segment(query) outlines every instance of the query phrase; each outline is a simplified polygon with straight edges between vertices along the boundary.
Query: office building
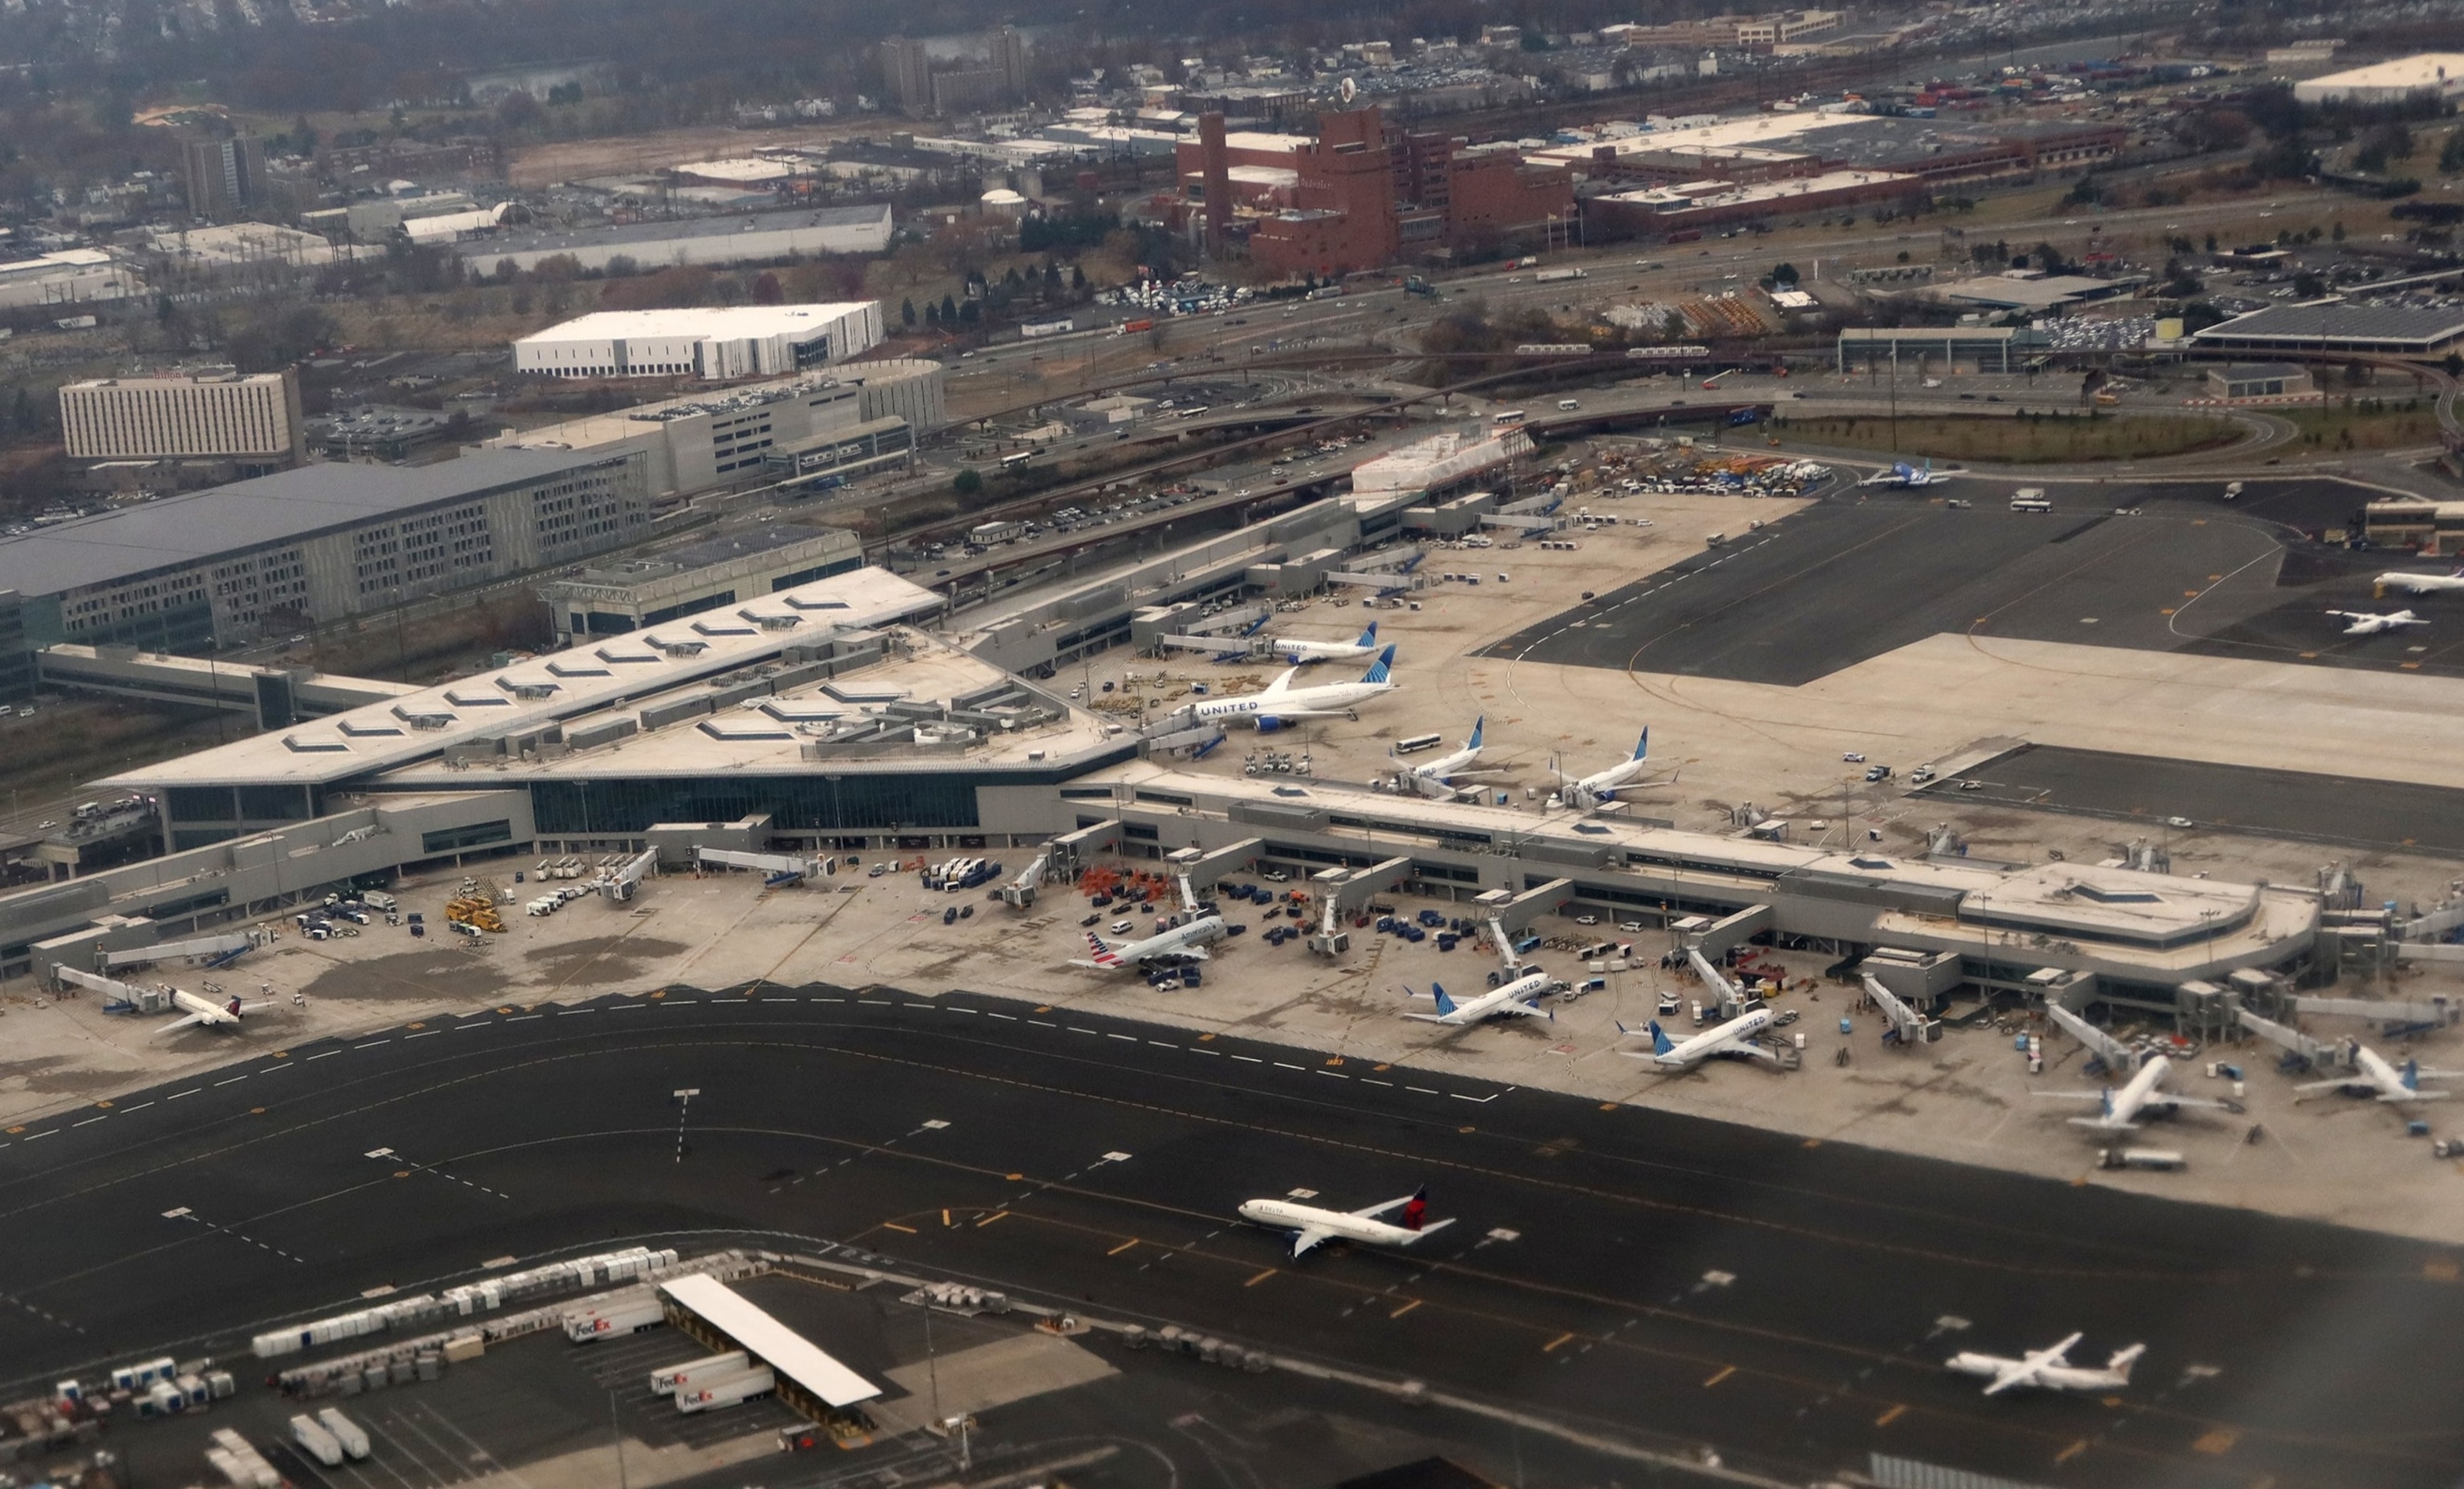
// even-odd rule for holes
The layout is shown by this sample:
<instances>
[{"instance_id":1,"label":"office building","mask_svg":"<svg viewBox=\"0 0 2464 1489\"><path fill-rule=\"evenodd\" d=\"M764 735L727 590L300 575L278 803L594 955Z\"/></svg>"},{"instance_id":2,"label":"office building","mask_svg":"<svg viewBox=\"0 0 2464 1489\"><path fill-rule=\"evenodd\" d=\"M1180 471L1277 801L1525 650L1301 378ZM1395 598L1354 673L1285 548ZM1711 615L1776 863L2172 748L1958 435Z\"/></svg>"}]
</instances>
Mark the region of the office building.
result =
<instances>
[{"instance_id":1,"label":"office building","mask_svg":"<svg viewBox=\"0 0 2464 1489\"><path fill-rule=\"evenodd\" d=\"M231 468L237 477L258 476L297 463L303 434L297 371L246 375L221 370L90 380L64 385L59 390L61 423L68 457L77 461L169 461Z\"/></svg>"},{"instance_id":2,"label":"office building","mask_svg":"<svg viewBox=\"0 0 2464 1489\"><path fill-rule=\"evenodd\" d=\"M596 312L537 332L514 343L516 371L562 378L691 376L713 381L790 373L808 367L845 361L881 343L885 333L880 304L863 302Z\"/></svg>"},{"instance_id":3,"label":"office building","mask_svg":"<svg viewBox=\"0 0 2464 1489\"><path fill-rule=\"evenodd\" d=\"M25 647L128 642L163 652L229 644L578 560L648 536L650 521L644 457L639 452L488 452L424 468L318 464L93 516L0 541L0 591L13 590Z\"/></svg>"},{"instance_id":4,"label":"office building","mask_svg":"<svg viewBox=\"0 0 2464 1489\"><path fill-rule=\"evenodd\" d=\"M895 34L882 42L881 53L885 89L889 103L902 112L913 115L929 112L933 106L931 60L925 42Z\"/></svg>"},{"instance_id":5,"label":"office building","mask_svg":"<svg viewBox=\"0 0 2464 1489\"><path fill-rule=\"evenodd\" d=\"M258 205L264 190L266 168L261 140L245 134L226 139L191 138L184 148L188 202L193 215L215 221L229 220Z\"/></svg>"},{"instance_id":6,"label":"office building","mask_svg":"<svg viewBox=\"0 0 2464 1489\"><path fill-rule=\"evenodd\" d=\"M72 249L49 253L30 258L0 263L0 309L122 300L144 292L145 286L109 253L96 249Z\"/></svg>"}]
</instances>

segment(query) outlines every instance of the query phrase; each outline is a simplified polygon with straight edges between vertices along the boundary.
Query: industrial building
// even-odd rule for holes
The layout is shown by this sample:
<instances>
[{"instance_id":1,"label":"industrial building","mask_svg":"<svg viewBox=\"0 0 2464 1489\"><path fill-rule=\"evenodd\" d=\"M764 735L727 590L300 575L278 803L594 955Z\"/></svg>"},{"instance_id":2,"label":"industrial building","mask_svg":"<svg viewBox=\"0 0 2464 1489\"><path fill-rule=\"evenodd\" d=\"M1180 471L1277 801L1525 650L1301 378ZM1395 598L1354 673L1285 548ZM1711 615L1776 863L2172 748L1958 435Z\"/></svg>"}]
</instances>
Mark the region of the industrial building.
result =
<instances>
[{"instance_id":1,"label":"industrial building","mask_svg":"<svg viewBox=\"0 0 2464 1489\"><path fill-rule=\"evenodd\" d=\"M2298 81L2294 86L2295 100L2307 104L2340 101L2361 104L2393 104L2423 97L2449 102L2464 97L2464 53L2429 53L2407 56Z\"/></svg>"},{"instance_id":2,"label":"industrial building","mask_svg":"<svg viewBox=\"0 0 2464 1489\"><path fill-rule=\"evenodd\" d=\"M712 308L595 312L523 337L514 343L516 371L562 378L691 376L711 381L788 374L807 367L844 362L880 344L885 334L882 308L874 301Z\"/></svg>"},{"instance_id":3,"label":"industrial building","mask_svg":"<svg viewBox=\"0 0 2464 1489\"><path fill-rule=\"evenodd\" d=\"M110 254L99 249L80 248L55 251L29 258L0 263L0 309L119 300L145 292L143 284Z\"/></svg>"},{"instance_id":4,"label":"industrial building","mask_svg":"<svg viewBox=\"0 0 2464 1489\"><path fill-rule=\"evenodd\" d=\"M490 452L418 469L322 463L89 517L0 541L0 590L20 633L11 656L60 642L128 642L167 651L254 640L265 632L321 622L586 557L645 537L651 518L640 452Z\"/></svg>"},{"instance_id":5,"label":"industrial building","mask_svg":"<svg viewBox=\"0 0 2464 1489\"><path fill-rule=\"evenodd\" d=\"M943 424L946 371L939 363L904 359L854 365L715 394L671 399L525 431L509 431L484 442L488 448L541 451L636 452L644 456L650 493L661 497L751 479L766 473L775 460L791 460L800 468L789 473L819 478L871 469L887 444L902 461L918 435Z\"/></svg>"},{"instance_id":6,"label":"industrial building","mask_svg":"<svg viewBox=\"0 0 2464 1489\"><path fill-rule=\"evenodd\" d=\"M2365 353L2433 360L2464 345L2464 304L2371 304L2342 300L2270 306L2195 332L2189 340L2202 350L2288 354Z\"/></svg>"},{"instance_id":7,"label":"industrial building","mask_svg":"<svg viewBox=\"0 0 2464 1489\"><path fill-rule=\"evenodd\" d=\"M74 382L59 389L61 425L68 456L77 461L169 462L221 480L263 475L297 464L302 453L303 426L297 370L248 375L223 368Z\"/></svg>"},{"instance_id":8,"label":"industrial building","mask_svg":"<svg viewBox=\"0 0 2464 1489\"><path fill-rule=\"evenodd\" d=\"M493 274L507 262L528 273L549 258L569 258L583 272L605 273L620 258L649 271L678 264L723 266L781 261L800 256L877 254L887 251L891 233L891 210L888 203L677 221L662 221L507 234L456 246L454 252L474 274Z\"/></svg>"},{"instance_id":9,"label":"industrial building","mask_svg":"<svg viewBox=\"0 0 2464 1489\"><path fill-rule=\"evenodd\" d=\"M762 527L699 539L691 544L604 567L584 567L578 576L559 579L539 591L550 610L561 648L572 646L595 636L619 634L810 583L864 566L863 545L855 534L845 530L773 523Z\"/></svg>"}]
</instances>

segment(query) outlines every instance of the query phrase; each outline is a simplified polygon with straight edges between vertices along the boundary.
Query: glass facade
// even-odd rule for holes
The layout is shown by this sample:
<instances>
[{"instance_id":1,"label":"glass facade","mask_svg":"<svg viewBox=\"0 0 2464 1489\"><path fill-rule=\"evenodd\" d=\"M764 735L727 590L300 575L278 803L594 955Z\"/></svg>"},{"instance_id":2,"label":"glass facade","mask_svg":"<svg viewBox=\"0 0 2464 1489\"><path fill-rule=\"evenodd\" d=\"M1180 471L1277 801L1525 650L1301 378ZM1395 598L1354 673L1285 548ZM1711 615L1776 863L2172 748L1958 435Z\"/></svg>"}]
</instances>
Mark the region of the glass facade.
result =
<instances>
[{"instance_id":1,"label":"glass facade","mask_svg":"<svg viewBox=\"0 0 2464 1489\"><path fill-rule=\"evenodd\" d=\"M777 831L881 832L903 828L945 830L979 827L975 779L963 775L937 773L785 777L735 775L577 782L538 782L531 787L537 833L543 836L636 834L658 823L731 821L766 811ZM998 777L1003 785L1054 784L1050 779L1020 774Z\"/></svg>"}]
</instances>

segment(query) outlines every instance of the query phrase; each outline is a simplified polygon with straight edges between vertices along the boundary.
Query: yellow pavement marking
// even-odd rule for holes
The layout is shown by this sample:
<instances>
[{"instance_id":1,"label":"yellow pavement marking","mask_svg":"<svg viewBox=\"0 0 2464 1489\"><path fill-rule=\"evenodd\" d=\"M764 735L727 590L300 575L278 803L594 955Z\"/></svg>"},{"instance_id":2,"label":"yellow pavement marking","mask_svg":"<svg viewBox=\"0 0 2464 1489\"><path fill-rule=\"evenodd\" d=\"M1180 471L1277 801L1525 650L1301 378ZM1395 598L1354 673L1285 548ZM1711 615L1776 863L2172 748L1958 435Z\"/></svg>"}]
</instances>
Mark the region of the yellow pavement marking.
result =
<instances>
[{"instance_id":1,"label":"yellow pavement marking","mask_svg":"<svg viewBox=\"0 0 2464 1489\"><path fill-rule=\"evenodd\" d=\"M1006 1217L1011 1212L1004 1210L995 1212L977 1222L977 1228L982 1228Z\"/></svg>"},{"instance_id":2,"label":"yellow pavement marking","mask_svg":"<svg viewBox=\"0 0 2464 1489\"><path fill-rule=\"evenodd\" d=\"M1542 1347L1545 1352L1552 1352L1573 1340L1576 1336L1572 1331L1562 1334Z\"/></svg>"},{"instance_id":3,"label":"yellow pavement marking","mask_svg":"<svg viewBox=\"0 0 2464 1489\"><path fill-rule=\"evenodd\" d=\"M1106 1252L1107 1256L1117 1256L1136 1246L1139 1242L1137 1238L1133 1238Z\"/></svg>"},{"instance_id":4,"label":"yellow pavement marking","mask_svg":"<svg viewBox=\"0 0 2464 1489\"><path fill-rule=\"evenodd\" d=\"M1253 1287L1275 1276L1278 1269L1268 1268L1258 1273L1250 1278L1243 1284L1244 1288Z\"/></svg>"},{"instance_id":5,"label":"yellow pavement marking","mask_svg":"<svg viewBox=\"0 0 2464 1489\"><path fill-rule=\"evenodd\" d=\"M1704 1382L1704 1389L1709 1389L1715 1387L1735 1373L1736 1367L1732 1366L1725 1366Z\"/></svg>"},{"instance_id":6,"label":"yellow pavement marking","mask_svg":"<svg viewBox=\"0 0 2464 1489\"><path fill-rule=\"evenodd\" d=\"M1878 1428L1886 1426L1905 1413L1909 1408L1903 1404L1895 1404L1877 1418L1874 1425Z\"/></svg>"},{"instance_id":7,"label":"yellow pavement marking","mask_svg":"<svg viewBox=\"0 0 2464 1489\"><path fill-rule=\"evenodd\" d=\"M2054 1460L2057 1464L2066 1462L2085 1452L2089 1445L2086 1439L2079 1439L2073 1442L2058 1453Z\"/></svg>"},{"instance_id":8,"label":"yellow pavement marking","mask_svg":"<svg viewBox=\"0 0 2464 1489\"><path fill-rule=\"evenodd\" d=\"M2228 1452L2237 1443L2239 1434L2237 1431L2230 1428L2216 1428L2192 1442L2193 1451L2212 1456L2220 1456Z\"/></svg>"},{"instance_id":9,"label":"yellow pavement marking","mask_svg":"<svg viewBox=\"0 0 2464 1489\"><path fill-rule=\"evenodd\" d=\"M1402 1306L1393 1311L1390 1315L1390 1319L1398 1319L1420 1306L1423 1300L1419 1299L1415 1299L1408 1301Z\"/></svg>"}]
</instances>

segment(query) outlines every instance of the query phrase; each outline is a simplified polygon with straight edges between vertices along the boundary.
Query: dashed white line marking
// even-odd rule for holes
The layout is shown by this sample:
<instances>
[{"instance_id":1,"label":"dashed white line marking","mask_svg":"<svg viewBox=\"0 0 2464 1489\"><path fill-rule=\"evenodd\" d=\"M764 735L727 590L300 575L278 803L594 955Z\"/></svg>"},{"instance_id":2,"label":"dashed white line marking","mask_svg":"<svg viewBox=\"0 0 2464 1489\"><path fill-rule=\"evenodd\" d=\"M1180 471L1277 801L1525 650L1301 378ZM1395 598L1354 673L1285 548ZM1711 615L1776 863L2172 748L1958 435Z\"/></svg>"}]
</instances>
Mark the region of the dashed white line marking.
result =
<instances>
[{"instance_id":1,"label":"dashed white line marking","mask_svg":"<svg viewBox=\"0 0 2464 1489\"><path fill-rule=\"evenodd\" d=\"M355 1045L352 1049L364 1049L391 1042L390 1036Z\"/></svg>"},{"instance_id":2,"label":"dashed white line marking","mask_svg":"<svg viewBox=\"0 0 2464 1489\"><path fill-rule=\"evenodd\" d=\"M580 1014L594 1013L601 1010L594 1008L584 1008L583 1009L563 1010L559 1011L559 1016L575 1016ZM781 999L779 1000L763 1000L766 1001L794 1001L789 999Z\"/></svg>"},{"instance_id":3,"label":"dashed white line marking","mask_svg":"<svg viewBox=\"0 0 2464 1489\"><path fill-rule=\"evenodd\" d=\"M30 1142L55 1134L58 1129L52 1129L42 1132L30 1135L21 1141Z\"/></svg>"},{"instance_id":4,"label":"dashed white line marking","mask_svg":"<svg viewBox=\"0 0 2464 1489\"><path fill-rule=\"evenodd\" d=\"M1150 1039L1145 1042L1152 1046L1171 1049L1178 1049L1182 1046L1163 1041Z\"/></svg>"},{"instance_id":5,"label":"dashed white line marking","mask_svg":"<svg viewBox=\"0 0 2464 1489\"><path fill-rule=\"evenodd\" d=\"M632 1001L627 1003L613 1006L613 1011L639 1011L650 1005L638 1001Z\"/></svg>"},{"instance_id":6,"label":"dashed white line marking","mask_svg":"<svg viewBox=\"0 0 2464 1489\"><path fill-rule=\"evenodd\" d=\"M1297 1071L1303 1070L1306 1068L1288 1062L1275 1061L1274 1065L1278 1068L1287 1069Z\"/></svg>"},{"instance_id":7,"label":"dashed white line marking","mask_svg":"<svg viewBox=\"0 0 2464 1489\"><path fill-rule=\"evenodd\" d=\"M957 1013L975 1014L981 1011L970 1008L952 1006L944 1006L946 1011Z\"/></svg>"},{"instance_id":8,"label":"dashed white line marking","mask_svg":"<svg viewBox=\"0 0 2464 1489\"><path fill-rule=\"evenodd\" d=\"M198 1094L202 1088L191 1088L191 1089L166 1097L165 1100L177 1100L188 1096Z\"/></svg>"},{"instance_id":9,"label":"dashed white line marking","mask_svg":"<svg viewBox=\"0 0 2464 1489\"><path fill-rule=\"evenodd\" d=\"M985 1011L988 1016L1006 1021L1019 1021L1016 1016L989 1011Z\"/></svg>"},{"instance_id":10,"label":"dashed white line marking","mask_svg":"<svg viewBox=\"0 0 2464 1489\"><path fill-rule=\"evenodd\" d=\"M1236 1054L1233 1054L1230 1057L1242 1061L1252 1063L1265 1063L1262 1058Z\"/></svg>"},{"instance_id":11,"label":"dashed white line marking","mask_svg":"<svg viewBox=\"0 0 2464 1489\"><path fill-rule=\"evenodd\" d=\"M226 1086L250 1078L245 1074L213 1083L216 1087Z\"/></svg>"},{"instance_id":12,"label":"dashed white line marking","mask_svg":"<svg viewBox=\"0 0 2464 1489\"><path fill-rule=\"evenodd\" d=\"M343 1052L337 1050L330 1050L306 1057L311 1061L330 1057Z\"/></svg>"},{"instance_id":13,"label":"dashed white line marking","mask_svg":"<svg viewBox=\"0 0 2464 1489\"><path fill-rule=\"evenodd\" d=\"M1361 1077L1360 1079L1365 1083L1392 1088L1395 1083L1367 1077Z\"/></svg>"},{"instance_id":14,"label":"dashed white line marking","mask_svg":"<svg viewBox=\"0 0 2464 1489\"><path fill-rule=\"evenodd\" d=\"M1211 1056L1220 1057L1221 1052L1205 1049L1193 1049L1190 1053Z\"/></svg>"},{"instance_id":15,"label":"dashed white line marking","mask_svg":"<svg viewBox=\"0 0 2464 1489\"><path fill-rule=\"evenodd\" d=\"M121 1108L121 1113L125 1114L149 1107L156 1103L152 1101L148 1101L126 1107Z\"/></svg>"},{"instance_id":16,"label":"dashed white line marking","mask_svg":"<svg viewBox=\"0 0 2464 1489\"><path fill-rule=\"evenodd\" d=\"M1051 1021L1031 1018L1026 1021L1033 1025L1048 1028L1059 1027Z\"/></svg>"},{"instance_id":17,"label":"dashed white line marking","mask_svg":"<svg viewBox=\"0 0 2464 1489\"><path fill-rule=\"evenodd\" d=\"M505 1018L502 1022L510 1022L526 1021L543 1018L545 1014L535 1013L524 1015L520 1015Z\"/></svg>"},{"instance_id":18,"label":"dashed white line marking","mask_svg":"<svg viewBox=\"0 0 2464 1489\"><path fill-rule=\"evenodd\" d=\"M106 1113L73 1123L72 1127L81 1127L108 1119L110 1114Z\"/></svg>"},{"instance_id":19,"label":"dashed white line marking","mask_svg":"<svg viewBox=\"0 0 2464 1489\"><path fill-rule=\"evenodd\" d=\"M1135 1035L1113 1033L1107 1034L1107 1037L1131 1042L1138 1042Z\"/></svg>"},{"instance_id":20,"label":"dashed white line marking","mask_svg":"<svg viewBox=\"0 0 2464 1489\"><path fill-rule=\"evenodd\" d=\"M1425 1088L1406 1085L1406 1090L1421 1094L1442 1094L1432 1088Z\"/></svg>"},{"instance_id":21,"label":"dashed white line marking","mask_svg":"<svg viewBox=\"0 0 2464 1489\"><path fill-rule=\"evenodd\" d=\"M1075 1026L1068 1026L1068 1032L1091 1035L1095 1034L1098 1031Z\"/></svg>"},{"instance_id":22,"label":"dashed white line marking","mask_svg":"<svg viewBox=\"0 0 2464 1489\"><path fill-rule=\"evenodd\" d=\"M1342 1073L1324 1070L1320 1069L1313 1073L1333 1078L1351 1078Z\"/></svg>"},{"instance_id":23,"label":"dashed white line marking","mask_svg":"<svg viewBox=\"0 0 2464 1489\"><path fill-rule=\"evenodd\" d=\"M440 1030L429 1030L405 1035L406 1041L416 1038L433 1036L446 1031Z\"/></svg>"},{"instance_id":24,"label":"dashed white line marking","mask_svg":"<svg viewBox=\"0 0 2464 1489\"><path fill-rule=\"evenodd\" d=\"M492 1019L481 1019L454 1026L458 1030L468 1030L486 1026L495 1021Z\"/></svg>"}]
</instances>

